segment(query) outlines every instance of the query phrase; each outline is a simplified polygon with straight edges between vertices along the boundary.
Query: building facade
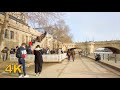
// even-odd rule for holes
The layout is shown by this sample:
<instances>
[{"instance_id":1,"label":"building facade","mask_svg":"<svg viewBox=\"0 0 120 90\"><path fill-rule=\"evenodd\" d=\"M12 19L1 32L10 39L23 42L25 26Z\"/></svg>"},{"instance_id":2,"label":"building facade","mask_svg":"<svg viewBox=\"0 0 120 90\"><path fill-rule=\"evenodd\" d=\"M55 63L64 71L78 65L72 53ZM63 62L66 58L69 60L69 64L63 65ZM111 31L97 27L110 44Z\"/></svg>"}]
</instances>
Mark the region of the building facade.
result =
<instances>
[{"instance_id":1,"label":"building facade","mask_svg":"<svg viewBox=\"0 0 120 90\"><path fill-rule=\"evenodd\" d=\"M3 49L6 45L8 48L17 47L15 46L20 46L22 42L23 44L23 42L25 43L29 43L27 42L31 41L32 38L36 38L36 37L41 35L42 33L37 31L37 30L34 29L29 26L28 26L26 17L24 16L26 15L20 15L23 13L19 12L8 12L6 13L10 13L7 15L9 15L7 25L4 31L4 33L3 40L4 38L2 45L1 44L1 49ZM6 12L1 12L0 13L0 33L1 31L3 23L4 25L5 14Z\"/></svg>"},{"instance_id":2,"label":"building facade","mask_svg":"<svg viewBox=\"0 0 120 90\"><path fill-rule=\"evenodd\" d=\"M1 50L5 47L7 46L9 48L16 48L14 47L19 46L22 45L20 44L24 42L25 43L29 43L27 42L31 41L32 38L36 38L36 37L41 35L43 32L41 33L39 30L31 28L32 27L28 26L27 21L27 17L25 15L24 16L22 12L0 12L0 32L1 32L2 27L5 21L5 14L8 13L8 18L6 28L4 29L4 33L2 45L0 46L0 50ZM67 49L63 47L66 45L62 45L64 44L56 39L54 39L52 35L48 34L47 35L44 39L43 39L41 43L39 43L41 47L45 48L49 47L47 48L50 48L50 50L58 49L60 48L64 50L65 50Z\"/></svg>"}]
</instances>

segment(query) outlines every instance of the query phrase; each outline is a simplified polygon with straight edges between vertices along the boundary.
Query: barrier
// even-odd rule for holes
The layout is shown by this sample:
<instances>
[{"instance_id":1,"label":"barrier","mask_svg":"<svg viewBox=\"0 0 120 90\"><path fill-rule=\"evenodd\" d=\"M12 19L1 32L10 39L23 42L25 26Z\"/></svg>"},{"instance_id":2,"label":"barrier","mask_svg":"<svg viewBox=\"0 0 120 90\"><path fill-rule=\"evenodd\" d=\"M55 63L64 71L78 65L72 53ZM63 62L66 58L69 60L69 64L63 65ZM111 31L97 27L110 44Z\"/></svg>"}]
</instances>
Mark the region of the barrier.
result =
<instances>
[{"instance_id":1,"label":"barrier","mask_svg":"<svg viewBox=\"0 0 120 90\"><path fill-rule=\"evenodd\" d=\"M67 58L66 53L62 54L52 54L42 55L43 57L43 62L60 62L66 58ZM27 55L25 60L28 62L34 62L34 60L35 56L33 55ZM18 61L18 57L17 59L15 54L11 54L10 57L10 61Z\"/></svg>"},{"instance_id":2,"label":"barrier","mask_svg":"<svg viewBox=\"0 0 120 90\"><path fill-rule=\"evenodd\" d=\"M116 54L108 53L100 53L101 59L101 61L108 61L108 62L110 61L114 61L116 64L119 60L120 62L120 54ZM89 57L95 59L95 54L90 54Z\"/></svg>"}]
</instances>

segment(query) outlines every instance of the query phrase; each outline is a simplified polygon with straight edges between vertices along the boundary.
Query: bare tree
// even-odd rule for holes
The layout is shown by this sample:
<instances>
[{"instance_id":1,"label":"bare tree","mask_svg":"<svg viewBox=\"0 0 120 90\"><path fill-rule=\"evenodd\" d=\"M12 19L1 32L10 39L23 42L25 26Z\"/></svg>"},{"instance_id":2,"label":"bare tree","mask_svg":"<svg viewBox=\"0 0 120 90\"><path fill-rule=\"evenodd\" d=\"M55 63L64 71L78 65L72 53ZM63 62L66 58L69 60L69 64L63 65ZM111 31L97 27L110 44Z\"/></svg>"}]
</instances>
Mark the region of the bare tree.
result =
<instances>
[{"instance_id":1,"label":"bare tree","mask_svg":"<svg viewBox=\"0 0 120 90\"><path fill-rule=\"evenodd\" d=\"M54 23L61 18L62 15L63 17L64 13L58 12L25 12L26 15L29 21L32 21L35 25L36 23L41 27L45 27L50 25Z\"/></svg>"},{"instance_id":2,"label":"bare tree","mask_svg":"<svg viewBox=\"0 0 120 90\"><path fill-rule=\"evenodd\" d=\"M45 28L45 32L46 31L52 35L53 35L53 37L62 42L67 43L71 43L72 41L72 34L70 34L70 30L68 24L67 26L64 20L59 20L58 22L51 26Z\"/></svg>"}]
</instances>

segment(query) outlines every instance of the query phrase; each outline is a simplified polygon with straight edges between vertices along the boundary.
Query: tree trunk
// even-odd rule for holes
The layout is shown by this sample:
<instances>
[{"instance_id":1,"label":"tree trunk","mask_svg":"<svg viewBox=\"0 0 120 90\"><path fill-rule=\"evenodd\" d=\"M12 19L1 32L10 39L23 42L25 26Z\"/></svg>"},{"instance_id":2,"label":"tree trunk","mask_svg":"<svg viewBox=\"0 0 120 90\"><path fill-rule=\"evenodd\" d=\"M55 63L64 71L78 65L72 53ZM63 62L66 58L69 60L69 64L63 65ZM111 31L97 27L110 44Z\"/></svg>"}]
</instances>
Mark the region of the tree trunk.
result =
<instances>
[{"instance_id":1,"label":"tree trunk","mask_svg":"<svg viewBox=\"0 0 120 90\"><path fill-rule=\"evenodd\" d=\"M7 12L5 12L5 16L3 24L1 29L0 36L0 46L1 48L4 37L4 32L7 27L9 18L9 13Z\"/></svg>"}]
</instances>

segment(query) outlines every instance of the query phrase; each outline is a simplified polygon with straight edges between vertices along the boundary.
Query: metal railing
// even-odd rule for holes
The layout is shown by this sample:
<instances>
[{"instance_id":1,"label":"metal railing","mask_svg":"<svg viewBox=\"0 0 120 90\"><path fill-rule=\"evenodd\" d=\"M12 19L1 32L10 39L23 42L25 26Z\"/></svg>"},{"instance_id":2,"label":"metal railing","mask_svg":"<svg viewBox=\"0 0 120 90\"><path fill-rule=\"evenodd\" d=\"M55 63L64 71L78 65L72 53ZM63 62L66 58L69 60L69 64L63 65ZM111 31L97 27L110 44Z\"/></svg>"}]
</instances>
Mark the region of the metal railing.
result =
<instances>
[{"instance_id":1,"label":"metal railing","mask_svg":"<svg viewBox=\"0 0 120 90\"><path fill-rule=\"evenodd\" d=\"M109 61L114 61L116 64L119 60L120 62L120 54L114 54L110 53L110 54L105 53L107 54L103 53L105 54L101 53L100 55L101 57L102 62L103 60L106 61L104 60ZM95 59L95 55L97 54L91 54L88 56L92 58Z\"/></svg>"},{"instance_id":2,"label":"metal railing","mask_svg":"<svg viewBox=\"0 0 120 90\"><path fill-rule=\"evenodd\" d=\"M67 58L66 53L62 54L52 54L42 55L43 57L43 62L60 62L66 58ZM34 60L35 56L33 55L27 55L26 59L25 57L26 62L34 62ZM11 54L10 57L10 61L18 61L18 59L15 54Z\"/></svg>"}]
</instances>

